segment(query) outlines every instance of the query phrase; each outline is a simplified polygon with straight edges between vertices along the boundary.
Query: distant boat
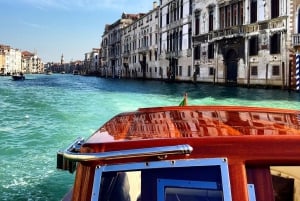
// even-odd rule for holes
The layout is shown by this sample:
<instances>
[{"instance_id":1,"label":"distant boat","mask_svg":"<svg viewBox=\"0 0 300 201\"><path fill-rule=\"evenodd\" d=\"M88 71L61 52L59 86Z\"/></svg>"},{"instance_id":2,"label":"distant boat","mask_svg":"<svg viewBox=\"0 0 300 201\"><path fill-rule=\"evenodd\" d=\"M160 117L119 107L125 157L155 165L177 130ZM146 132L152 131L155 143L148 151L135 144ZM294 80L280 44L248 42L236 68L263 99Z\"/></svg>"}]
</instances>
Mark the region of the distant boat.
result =
<instances>
[{"instance_id":1,"label":"distant boat","mask_svg":"<svg viewBox=\"0 0 300 201\"><path fill-rule=\"evenodd\" d=\"M21 80L25 80L25 76L21 73L22 74L16 74L12 75L12 79L15 81Z\"/></svg>"},{"instance_id":2,"label":"distant boat","mask_svg":"<svg viewBox=\"0 0 300 201\"><path fill-rule=\"evenodd\" d=\"M52 71L51 70L47 70L45 73L48 75L51 75L52 73Z\"/></svg>"},{"instance_id":3,"label":"distant boat","mask_svg":"<svg viewBox=\"0 0 300 201\"><path fill-rule=\"evenodd\" d=\"M79 71L78 70L74 70L73 73L73 75L79 75Z\"/></svg>"}]
</instances>

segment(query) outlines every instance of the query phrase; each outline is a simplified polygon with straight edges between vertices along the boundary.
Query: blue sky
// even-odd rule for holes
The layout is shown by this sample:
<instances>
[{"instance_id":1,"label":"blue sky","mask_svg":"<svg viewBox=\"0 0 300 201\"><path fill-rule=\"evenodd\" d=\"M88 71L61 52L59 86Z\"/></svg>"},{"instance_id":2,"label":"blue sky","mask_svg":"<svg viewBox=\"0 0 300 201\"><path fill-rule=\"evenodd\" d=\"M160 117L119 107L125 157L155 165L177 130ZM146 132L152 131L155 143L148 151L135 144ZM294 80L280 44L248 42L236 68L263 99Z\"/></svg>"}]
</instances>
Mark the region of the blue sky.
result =
<instances>
[{"instance_id":1,"label":"blue sky","mask_svg":"<svg viewBox=\"0 0 300 201\"><path fill-rule=\"evenodd\" d=\"M120 18L122 13L132 13L147 12L152 9L154 0L0 0L0 44L9 45L22 51L26 50L32 52L36 52L43 62L59 62L63 53L66 62L84 59L84 53L89 52L94 48L99 48L105 24L109 24L113 23Z\"/></svg>"}]
</instances>

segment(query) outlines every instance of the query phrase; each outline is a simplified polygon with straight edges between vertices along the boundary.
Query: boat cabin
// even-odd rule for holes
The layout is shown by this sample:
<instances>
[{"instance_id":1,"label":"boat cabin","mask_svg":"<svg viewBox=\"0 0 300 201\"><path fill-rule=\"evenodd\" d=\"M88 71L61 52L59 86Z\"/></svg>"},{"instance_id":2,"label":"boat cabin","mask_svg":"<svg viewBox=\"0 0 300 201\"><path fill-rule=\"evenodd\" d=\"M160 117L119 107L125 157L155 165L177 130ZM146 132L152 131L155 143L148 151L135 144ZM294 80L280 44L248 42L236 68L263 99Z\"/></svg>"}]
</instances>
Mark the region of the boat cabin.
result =
<instances>
[{"instance_id":1,"label":"boat cabin","mask_svg":"<svg viewBox=\"0 0 300 201\"><path fill-rule=\"evenodd\" d=\"M91 136L87 139L77 138L67 149L57 152L57 167L72 173L76 171L76 175L73 188L64 198L64 200L127 201L300 201L300 112L292 110L251 107L225 106L177 106L171 107L143 108L133 112L122 113L114 117L103 125Z\"/></svg>"}]
</instances>

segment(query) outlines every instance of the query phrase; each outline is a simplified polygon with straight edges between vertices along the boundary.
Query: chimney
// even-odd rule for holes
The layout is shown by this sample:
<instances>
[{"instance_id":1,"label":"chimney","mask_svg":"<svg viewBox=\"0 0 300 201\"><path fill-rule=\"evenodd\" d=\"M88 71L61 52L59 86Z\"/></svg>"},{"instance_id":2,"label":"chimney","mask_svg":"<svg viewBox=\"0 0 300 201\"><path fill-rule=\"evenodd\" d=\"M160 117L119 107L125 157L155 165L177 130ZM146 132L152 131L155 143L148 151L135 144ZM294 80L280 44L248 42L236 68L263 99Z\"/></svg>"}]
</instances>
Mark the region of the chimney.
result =
<instances>
[{"instance_id":1,"label":"chimney","mask_svg":"<svg viewBox=\"0 0 300 201\"><path fill-rule=\"evenodd\" d=\"M157 6L157 1L154 1L153 4L153 9L156 9L158 5Z\"/></svg>"}]
</instances>

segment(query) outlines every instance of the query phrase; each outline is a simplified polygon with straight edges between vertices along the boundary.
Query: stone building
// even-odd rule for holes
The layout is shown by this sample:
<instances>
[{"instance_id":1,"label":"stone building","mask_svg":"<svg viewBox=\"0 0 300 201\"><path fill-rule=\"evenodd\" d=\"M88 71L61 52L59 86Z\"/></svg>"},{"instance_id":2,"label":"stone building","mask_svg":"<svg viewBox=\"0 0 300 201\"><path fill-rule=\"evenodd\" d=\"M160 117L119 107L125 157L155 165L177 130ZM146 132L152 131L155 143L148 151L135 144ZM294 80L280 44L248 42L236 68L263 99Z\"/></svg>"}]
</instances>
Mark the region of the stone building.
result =
<instances>
[{"instance_id":1,"label":"stone building","mask_svg":"<svg viewBox=\"0 0 300 201\"><path fill-rule=\"evenodd\" d=\"M84 63L84 67L85 71L84 73L88 75L96 75L98 73L99 63L99 55L100 49L98 48L93 48L91 52L85 53Z\"/></svg>"},{"instance_id":2,"label":"stone building","mask_svg":"<svg viewBox=\"0 0 300 201\"><path fill-rule=\"evenodd\" d=\"M167 0L160 0L160 39L159 44L160 60L160 64L163 70L163 78L170 80L191 80L193 75L192 62L192 17L191 19L192 11L192 0L175 0L171 1Z\"/></svg>"},{"instance_id":3,"label":"stone building","mask_svg":"<svg viewBox=\"0 0 300 201\"><path fill-rule=\"evenodd\" d=\"M125 25L120 23L127 15L123 14L122 19L107 27L102 39L102 61L113 76L116 67L121 70L119 76L131 77L185 81L203 82L238 85L294 88L296 83L295 54L300 48L300 11L299 0L238 0L234 1L220 0L160 0L159 7L154 1L155 8L149 12L137 18L133 18ZM120 46L123 54L120 56Z\"/></svg>"},{"instance_id":4,"label":"stone building","mask_svg":"<svg viewBox=\"0 0 300 201\"><path fill-rule=\"evenodd\" d=\"M123 13L121 17L122 18L118 20L112 24L108 25L106 25L104 32L102 36L102 41L101 45L102 53L101 57L102 67L101 71L103 75L107 76L116 77L114 76L120 77L122 73L122 56L121 58L122 50L122 35L123 29L144 14L129 14Z\"/></svg>"},{"instance_id":5,"label":"stone building","mask_svg":"<svg viewBox=\"0 0 300 201\"><path fill-rule=\"evenodd\" d=\"M18 73L24 71L22 70L21 61L21 52L19 49L15 49L7 45L0 45L0 58L1 56L0 63L0 73L4 75L10 75L14 73Z\"/></svg>"},{"instance_id":6,"label":"stone building","mask_svg":"<svg viewBox=\"0 0 300 201\"><path fill-rule=\"evenodd\" d=\"M0 73L1 75L5 75L7 74L7 70L6 67L7 69L6 59L6 55L10 48L10 46L2 45L0 45Z\"/></svg>"},{"instance_id":7,"label":"stone building","mask_svg":"<svg viewBox=\"0 0 300 201\"><path fill-rule=\"evenodd\" d=\"M193 8L193 24L194 68L197 73L197 80L218 83L229 83L245 85L257 85L287 87L291 84L289 76L291 73L292 67L290 63L291 26L291 17L289 16L291 9L289 1L269 0L243 0L239 1L211 0L207 1L195 0Z\"/></svg>"},{"instance_id":8,"label":"stone building","mask_svg":"<svg viewBox=\"0 0 300 201\"><path fill-rule=\"evenodd\" d=\"M144 78L155 79L160 78L162 74L162 70L159 66L158 49L159 27L159 8L156 3L153 3L153 9L146 14L139 15L137 20L123 29L122 36L122 60L123 62L122 77Z\"/></svg>"},{"instance_id":9,"label":"stone building","mask_svg":"<svg viewBox=\"0 0 300 201\"><path fill-rule=\"evenodd\" d=\"M299 80L297 85L296 78L296 72L297 72L296 68L296 64L295 55L298 53L300 53L300 0L295 0L290 2L290 11L291 9L290 15L291 19L290 23L292 36L292 47L290 50L290 61L292 69L291 70L291 75L290 77L291 81L291 85L294 87L299 86ZM300 73L298 68L298 76L300 76Z\"/></svg>"},{"instance_id":10,"label":"stone building","mask_svg":"<svg viewBox=\"0 0 300 201\"><path fill-rule=\"evenodd\" d=\"M23 51L22 54L22 71L26 73L35 73L33 74L39 73L43 73L44 71L44 66L40 58L34 53L32 53L28 51Z\"/></svg>"}]
</instances>

